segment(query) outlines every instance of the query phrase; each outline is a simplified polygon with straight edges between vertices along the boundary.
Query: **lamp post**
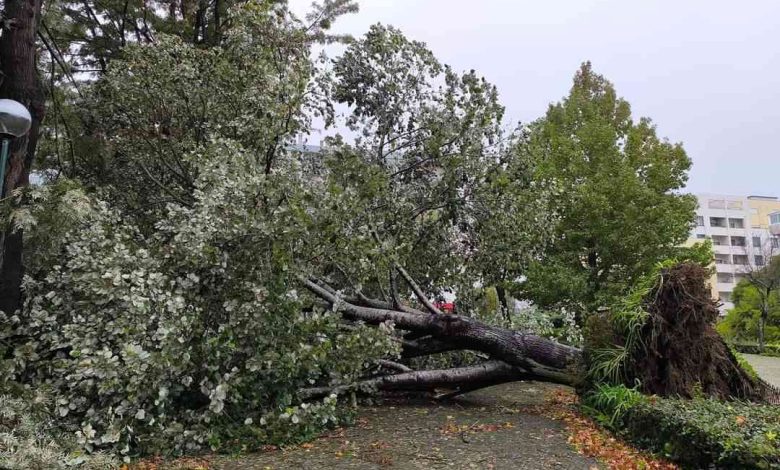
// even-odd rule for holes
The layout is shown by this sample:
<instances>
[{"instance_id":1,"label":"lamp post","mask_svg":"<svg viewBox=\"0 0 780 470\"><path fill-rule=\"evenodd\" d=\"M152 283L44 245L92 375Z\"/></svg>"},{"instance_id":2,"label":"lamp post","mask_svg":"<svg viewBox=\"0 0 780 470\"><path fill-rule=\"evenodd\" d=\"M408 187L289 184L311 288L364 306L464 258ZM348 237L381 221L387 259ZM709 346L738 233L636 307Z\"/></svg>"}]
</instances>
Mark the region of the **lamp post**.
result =
<instances>
[{"instance_id":1,"label":"lamp post","mask_svg":"<svg viewBox=\"0 0 780 470\"><path fill-rule=\"evenodd\" d=\"M31 124L31 115L25 106L16 101L8 99L0 99L0 139L2 139L0 153L0 197L2 197L5 180L5 172L8 161L9 148L11 140L22 136L29 131Z\"/></svg>"}]
</instances>

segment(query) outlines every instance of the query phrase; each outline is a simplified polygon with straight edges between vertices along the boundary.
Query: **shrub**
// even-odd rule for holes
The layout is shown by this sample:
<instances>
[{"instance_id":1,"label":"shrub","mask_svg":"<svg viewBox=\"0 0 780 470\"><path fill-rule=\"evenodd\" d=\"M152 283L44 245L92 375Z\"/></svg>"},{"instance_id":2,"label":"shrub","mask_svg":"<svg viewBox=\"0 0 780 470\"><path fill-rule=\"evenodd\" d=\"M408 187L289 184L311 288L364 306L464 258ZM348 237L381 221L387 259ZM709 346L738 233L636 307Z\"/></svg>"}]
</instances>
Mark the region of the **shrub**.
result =
<instances>
[{"instance_id":1,"label":"shrub","mask_svg":"<svg viewBox=\"0 0 780 470\"><path fill-rule=\"evenodd\" d=\"M706 468L713 465L719 468L775 468L780 465L780 407L769 405L757 405L740 402L725 402L709 399L698 398L693 400L673 399L658 399L653 402L641 403L631 409L628 414L626 433L635 443L693 468Z\"/></svg>"},{"instance_id":2,"label":"shrub","mask_svg":"<svg viewBox=\"0 0 780 470\"><path fill-rule=\"evenodd\" d=\"M780 343L769 343L765 344L763 352L760 352L760 348L757 343L739 342L735 342L731 344L735 350L744 354L759 354L767 356L780 357Z\"/></svg>"},{"instance_id":3,"label":"shrub","mask_svg":"<svg viewBox=\"0 0 780 470\"><path fill-rule=\"evenodd\" d=\"M738 364L752 379L756 380L760 379L757 373L750 363L743 357L741 353L736 350L732 345L729 345L729 349L736 359Z\"/></svg>"},{"instance_id":4,"label":"shrub","mask_svg":"<svg viewBox=\"0 0 780 470\"><path fill-rule=\"evenodd\" d=\"M773 468L780 466L780 408L769 405L759 405L743 402L725 402L701 397L692 399L673 399L643 396L635 390L620 386L600 385L583 398L583 410L603 425L619 433L638 446L663 455L686 466L693 468Z\"/></svg>"}]
</instances>

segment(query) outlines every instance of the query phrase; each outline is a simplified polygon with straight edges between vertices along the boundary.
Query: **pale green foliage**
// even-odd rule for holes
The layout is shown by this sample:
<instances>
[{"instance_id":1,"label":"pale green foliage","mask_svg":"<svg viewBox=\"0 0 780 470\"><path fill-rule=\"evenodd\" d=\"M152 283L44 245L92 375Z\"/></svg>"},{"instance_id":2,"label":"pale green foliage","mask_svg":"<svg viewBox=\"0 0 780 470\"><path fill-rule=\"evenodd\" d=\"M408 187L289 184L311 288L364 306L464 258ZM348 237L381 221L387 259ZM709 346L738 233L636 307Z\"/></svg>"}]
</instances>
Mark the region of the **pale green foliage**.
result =
<instances>
[{"instance_id":1,"label":"pale green foliage","mask_svg":"<svg viewBox=\"0 0 780 470\"><path fill-rule=\"evenodd\" d=\"M254 445L301 439L337 422L342 412L333 398L302 405L297 393L306 386L349 383L369 373L378 358L395 356L398 345L390 340L391 326L344 325L337 315L323 310L297 290L298 277L316 269L321 247L310 240L324 211L317 212L330 193L324 181L306 176L297 155L284 149L305 122L306 100L314 99L308 38L293 18L269 2L250 2L235 12L221 48L202 49L165 37L154 46L133 46L93 91L101 100L94 111L109 138L94 153L107 158L101 174L83 174L94 191L87 196L74 182L31 190L32 207L23 218L28 240L47 239L45 249L36 246L35 264L25 281L25 308L5 323L3 335L12 349L3 365L3 377L52 388L59 422L89 451L104 449L124 455L221 447L234 433L252 435Z\"/></svg>"},{"instance_id":2,"label":"pale green foliage","mask_svg":"<svg viewBox=\"0 0 780 470\"><path fill-rule=\"evenodd\" d=\"M583 401L583 407L585 411L596 419L600 424L613 430L620 430L624 426L628 413L636 406L641 403L646 403L648 399L638 390L620 385L598 384L594 389L585 394Z\"/></svg>"},{"instance_id":3,"label":"pale green foliage","mask_svg":"<svg viewBox=\"0 0 780 470\"><path fill-rule=\"evenodd\" d=\"M54 418L47 413L48 403L41 395L25 399L8 395L0 395L0 468L11 470L51 470L60 469L105 470L117 468L118 462L113 458L104 454L85 455L71 435L51 432L54 427Z\"/></svg>"},{"instance_id":4,"label":"pale green foliage","mask_svg":"<svg viewBox=\"0 0 780 470\"><path fill-rule=\"evenodd\" d=\"M150 223L164 215L160 212L168 201L191 206L199 168L192 163L192 153L207 145L212 136L221 136L235 141L255 155L258 172L269 173L285 146L307 123L306 111L322 100L310 55L312 39L302 25L279 4L267 1L252 1L232 9L228 18L231 27L225 31L220 47L198 48L176 37L161 35L156 44L127 46L122 58L93 88L86 112L94 122L89 131L99 142L82 157L85 164L76 171L81 178L93 184L108 188L104 195L113 203L118 203L135 217Z\"/></svg>"},{"instance_id":5,"label":"pale green foliage","mask_svg":"<svg viewBox=\"0 0 780 470\"><path fill-rule=\"evenodd\" d=\"M532 307L521 309L514 313L510 317L510 328L520 331L528 331L544 337L553 338L563 343L581 347L583 340L583 334L581 328L576 324L574 311L561 306L556 310L545 310L532 306Z\"/></svg>"},{"instance_id":6,"label":"pale green foliage","mask_svg":"<svg viewBox=\"0 0 780 470\"><path fill-rule=\"evenodd\" d=\"M399 354L391 323L375 328L342 320L300 289L300 277L322 277L346 295L361 293L388 301L394 264L405 267L431 298L455 291L461 314L474 313L482 286L514 282L550 239L547 185L535 182L524 134L502 129L503 112L495 87L472 71L461 75L438 63L428 49L390 28L376 25L328 68L311 60L311 43L323 33L303 26L278 2L244 2L230 13L220 46L198 47L162 34L154 45L128 45L104 77L87 90L86 119L95 146L79 155L74 173L84 186L72 182L31 191L32 209L16 217L29 240L45 240L25 281L25 309L5 323L3 338L9 341L2 377L52 389L58 422L89 451L104 449L122 455L225 447L247 436L251 445L304 439L337 422L346 410L330 397L316 403L300 403L300 389L350 383L375 372L377 359ZM303 155L289 148L296 134L309 132L309 117L320 115L329 123L338 102L350 108L345 121L360 135L354 143L333 137L323 155ZM408 285L396 281L401 301L415 303ZM336 9L346 2L325 2Z\"/></svg>"},{"instance_id":7,"label":"pale green foliage","mask_svg":"<svg viewBox=\"0 0 780 470\"><path fill-rule=\"evenodd\" d=\"M170 206L168 219L159 223L155 237L144 237L103 202L95 201L91 211L66 235L58 262L41 280L27 279L27 305L21 318L14 318L15 334L34 338L16 349L14 366L18 375L32 374L51 383L57 393L57 414L79 426L79 439L87 449L109 448L128 453L132 444L145 451L166 447L193 448L218 441L208 433L215 424L228 425L239 417L263 417L294 403L297 390L309 384L353 381L376 358L392 354L394 347L384 331L360 326L342 332L337 317L327 313L302 314L303 304L295 290L291 260L305 252L299 230L305 229L292 205L272 213L247 211L247 201L259 193L276 197L272 184L261 171L248 178L241 169L255 160L233 147L215 144L215 152L198 155L199 162L208 162L211 155L231 155L235 165L207 165L201 169L193 207ZM295 420L308 416L321 427L336 419L331 406L313 407ZM279 171L272 180L285 178Z\"/></svg>"}]
</instances>

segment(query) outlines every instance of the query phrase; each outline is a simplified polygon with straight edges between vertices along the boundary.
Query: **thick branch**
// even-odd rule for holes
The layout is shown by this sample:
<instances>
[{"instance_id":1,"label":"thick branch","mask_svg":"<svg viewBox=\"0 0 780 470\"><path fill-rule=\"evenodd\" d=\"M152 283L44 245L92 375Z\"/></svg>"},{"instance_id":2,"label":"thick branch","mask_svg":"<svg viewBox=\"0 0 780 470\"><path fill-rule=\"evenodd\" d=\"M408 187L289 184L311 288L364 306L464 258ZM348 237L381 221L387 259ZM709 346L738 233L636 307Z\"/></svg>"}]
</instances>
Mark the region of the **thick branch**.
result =
<instances>
[{"instance_id":1,"label":"thick branch","mask_svg":"<svg viewBox=\"0 0 780 470\"><path fill-rule=\"evenodd\" d=\"M520 380L527 377L524 371L500 361L489 361L478 365L460 368L418 371L410 372L374 378L353 384L334 387L318 387L302 390L301 397L305 400L317 398L331 394L337 395L352 392L391 391L423 391L446 387L451 388L465 387L473 391L476 384L493 385L500 383Z\"/></svg>"},{"instance_id":2,"label":"thick branch","mask_svg":"<svg viewBox=\"0 0 780 470\"><path fill-rule=\"evenodd\" d=\"M443 340L432 338L430 336L414 340L403 340L402 357L407 358L421 357L439 353L461 349L461 348L454 344Z\"/></svg>"},{"instance_id":3,"label":"thick branch","mask_svg":"<svg viewBox=\"0 0 780 470\"><path fill-rule=\"evenodd\" d=\"M449 349L466 349L485 353L494 358L523 369L530 375L534 375L543 380L572 385L576 382L581 354L579 349L557 343L553 341L533 334L518 332L482 323L471 318L455 315L433 315L378 308L358 306L347 302L318 285L306 279L301 279L305 286L313 293L322 299L327 301L347 319L376 324L391 321L399 328L429 335L434 339L447 343Z\"/></svg>"},{"instance_id":4,"label":"thick branch","mask_svg":"<svg viewBox=\"0 0 780 470\"><path fill-rule=\"evenodd\" d=\"M408 273L404 268L396 264L395 266L398 272L401 274L412 289L418 299L431 313L441 315L442 313L424 294L419 286Z\"/></svg>"},{"instance_id":5,"label":"thick branch","mask_svg":"<svg viewBox=\"0 0 780 470\"><path fill-rule=\"evenodd\" d=\"M413 372L413 369L403 364L396 362L384 359L380 359L377 363L381 366L388 369L392 369L404 373Z\"/></svg>"}]
</instances>

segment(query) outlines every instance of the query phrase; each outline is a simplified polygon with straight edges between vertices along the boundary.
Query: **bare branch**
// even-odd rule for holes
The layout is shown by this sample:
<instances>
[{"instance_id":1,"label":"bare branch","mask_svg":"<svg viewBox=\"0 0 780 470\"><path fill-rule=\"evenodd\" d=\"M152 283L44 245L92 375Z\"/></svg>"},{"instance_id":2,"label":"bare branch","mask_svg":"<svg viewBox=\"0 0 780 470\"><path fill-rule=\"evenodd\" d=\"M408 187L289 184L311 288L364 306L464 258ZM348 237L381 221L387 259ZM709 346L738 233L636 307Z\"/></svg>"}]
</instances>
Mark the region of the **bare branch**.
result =
<instances>
[{"instance_id":1,"label":"bare branch","mask_svg":"<svg viewBox=\"0 0 780 470\"><path fill-rule=\"evenodd\" d=\"M417 283L415 282L405 269L396 263L395 266L396 270L401 274L412 289L419 301L433 314L442 315L442 313L424 294Z\"/></svg>"}]
</instances>

